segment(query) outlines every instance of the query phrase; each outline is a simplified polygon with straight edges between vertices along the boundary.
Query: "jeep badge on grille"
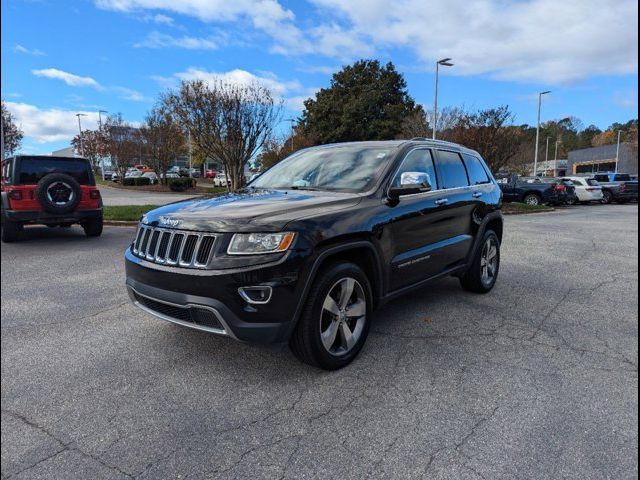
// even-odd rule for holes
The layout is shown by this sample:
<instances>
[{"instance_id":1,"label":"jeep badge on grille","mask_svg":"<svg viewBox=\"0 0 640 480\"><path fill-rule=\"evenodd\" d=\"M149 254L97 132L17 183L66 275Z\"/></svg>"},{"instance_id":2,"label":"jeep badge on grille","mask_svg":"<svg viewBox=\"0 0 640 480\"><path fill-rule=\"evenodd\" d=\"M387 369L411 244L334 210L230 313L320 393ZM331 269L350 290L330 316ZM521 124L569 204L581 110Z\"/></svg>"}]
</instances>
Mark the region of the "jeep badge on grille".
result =
<instances>
[{"instance_id":1,"label":"jeep badge on grille","mask_svg":"<svg viewBox=\"0 0 640 480\"><path fill-rule=\"evenodd\" d=\"M181 220L172 218L167 216L160 216L159 219L159 223L164 226L177 227L181 222Z\"/></svg>"}]
</instances>

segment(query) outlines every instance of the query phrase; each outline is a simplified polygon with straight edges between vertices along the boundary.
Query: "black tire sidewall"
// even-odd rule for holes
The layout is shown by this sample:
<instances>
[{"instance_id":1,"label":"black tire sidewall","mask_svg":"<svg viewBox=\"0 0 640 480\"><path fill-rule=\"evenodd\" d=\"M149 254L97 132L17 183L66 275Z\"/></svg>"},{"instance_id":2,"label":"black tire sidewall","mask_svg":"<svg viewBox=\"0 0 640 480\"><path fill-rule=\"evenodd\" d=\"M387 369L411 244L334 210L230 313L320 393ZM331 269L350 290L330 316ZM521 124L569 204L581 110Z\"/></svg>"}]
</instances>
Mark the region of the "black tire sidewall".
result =
<instances>
[{"instance_id":1,"label":"black tire sidewall","mask_svg":"<svg viewBox=\"0 0 640 480\"><path fill-rule=\"evenodd\" d=\"M345 262L332 265L318 273L313 286L307 299L307 307L299 321L305 324L298 326L303 328L315 364L326 370L336 370L349 364L358 354L364 345L370 329L373 308L372 297L372 292L369 280L361 268L352 263ZM338 280L348 276L354 278L360 283L366 296L367 310L364 329L356 345L346 354L339 356L332 355L325 349L321 341L320 322L320 317L326 295Z\"/></svg>"},{"instance_id":2,"label":"black tire sidewall","mask_svg":"<svg viewBox=\"0 0 640 480\"><path fill-rule=\"evenodd\" d=\"M537 203L534 205L541 205L542 203L541 197L539 195L535 194L527 194L523 199L523 203L530 205L529 204L527 201L527 198L532 197L536 198L537 199ZM530 204L533 205L535 204Z\"/></svg>"},{"instance_id":3,"label":"black tire sidewall","mask_svg":"<svg viewBox=\"0 0 640 480\"><path fill-rule=\"evenodd\" d=\"M37 199L45 211L55 214L64 214L72 212L76 209L81 200L82 191L79 183L72 177L66 174L60 173L53 173L43 177L38 183L37 185L35 194ZM47 199L47 190L52 184L57 182L63 182L69 185L74 193L74 197L71 201L64 205L56 205Z\"/></svg>"},{"instance_id":4,"label":"black tire sidewall","mask_svg":"<svg viewBox=\"0 0 640 480\"><path fill-rule=\"evenodd\" d=\"M501 256L499 239L496 233L492 230L487 230L484 233L474 253L474 257L470 267L462 278L460 279L463 287L468 290L477 293L487 293L493 289L497 281L500 269ZM497 262L496 271L493 280L489 286L484 285L481 276L481 257L484 246L489 238L494 238L497 246Z\"/></svg>"}]
</instances>

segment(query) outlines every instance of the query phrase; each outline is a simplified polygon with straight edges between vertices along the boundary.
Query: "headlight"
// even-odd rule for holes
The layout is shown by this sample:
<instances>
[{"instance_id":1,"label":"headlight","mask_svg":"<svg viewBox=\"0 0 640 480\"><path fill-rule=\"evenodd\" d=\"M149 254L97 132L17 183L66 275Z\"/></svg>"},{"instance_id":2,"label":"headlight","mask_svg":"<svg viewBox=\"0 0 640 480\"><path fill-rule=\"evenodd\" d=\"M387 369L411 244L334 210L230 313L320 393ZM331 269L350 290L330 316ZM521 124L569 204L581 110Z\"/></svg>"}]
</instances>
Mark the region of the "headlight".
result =
<instances>
[{"instance_id":1,"label":"headlight","mask_svg":"<svg viewBox=\"0 0 640 480\"><path fill-rule=\"evenodd\" d=\"M226 253L232 255L241 255L262 254L284 252L291 246L296 235L291 232L286 232L282 233L261 233L235 234L232 238Z\"/></svg>"}]
</instances>

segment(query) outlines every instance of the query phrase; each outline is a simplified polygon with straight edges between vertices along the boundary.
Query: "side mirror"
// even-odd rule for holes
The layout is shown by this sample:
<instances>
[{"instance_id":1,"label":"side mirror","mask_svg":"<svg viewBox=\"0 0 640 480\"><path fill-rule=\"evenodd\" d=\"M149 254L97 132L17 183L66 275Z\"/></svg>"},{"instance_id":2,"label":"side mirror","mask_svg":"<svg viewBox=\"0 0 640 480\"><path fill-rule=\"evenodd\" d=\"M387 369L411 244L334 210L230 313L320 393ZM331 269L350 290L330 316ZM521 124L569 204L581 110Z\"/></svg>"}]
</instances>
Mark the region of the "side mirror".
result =
<instances>
[{"instance_id":1,"label":"side mirror","mask_svg":"<svg viewBox=\"0 0 640 480\"><path fill-rule=\"evenodd\" d=\"M397 198L403 195L421 193L430 191L432 188L429 175L423 172L405 172L401 174L401 179L400 186L390 188L389 195L392 198Z\"/></svg>"}]
</instances>

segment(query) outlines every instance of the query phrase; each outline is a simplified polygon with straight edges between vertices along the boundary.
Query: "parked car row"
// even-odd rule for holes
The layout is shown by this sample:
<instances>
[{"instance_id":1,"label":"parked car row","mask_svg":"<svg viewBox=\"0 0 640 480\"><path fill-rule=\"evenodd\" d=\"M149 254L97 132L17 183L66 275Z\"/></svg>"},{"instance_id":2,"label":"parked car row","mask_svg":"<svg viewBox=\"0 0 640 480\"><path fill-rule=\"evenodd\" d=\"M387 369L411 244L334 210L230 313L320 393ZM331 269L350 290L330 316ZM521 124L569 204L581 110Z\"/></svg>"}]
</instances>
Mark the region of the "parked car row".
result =
<instances>
[{"instance_id":1,"label":"parked car row","mask_svg":"<svg viewBox=\"0 0 640 480\"><path fill-rule=\"evenodd\" d=\"M125 178L145 177L150 179L150 183L153 184L158 183L160 178L175 178L186 177L199 178L201 175L200 171L196 168L192 168L190 169L178 166L174 166L167 170L166 174L162 174L158 175L151 167L143 164L139 164L132 167L128 168L125 174ZM117 171L105 170L105 179L106 179L116 182L120 181L120 176Z\"/></svg>"},{"instance_id":2,"label":"parked car row","mask_svg":"<svg viewBox=\"0 0 640 480\"><path fill-rule=\"evenodd\" d=\"M638 183L630 175L617 173L599 173L591 175L580 175L560 177L529 177L514 175L498 178L498 182L503 194L503 200L507 202L519 202L531 205L574 205L578 203L587 204L593 202L608 204L613 202L620 203L626 203L638 199Z\"/></svg>"}]
</instances>

